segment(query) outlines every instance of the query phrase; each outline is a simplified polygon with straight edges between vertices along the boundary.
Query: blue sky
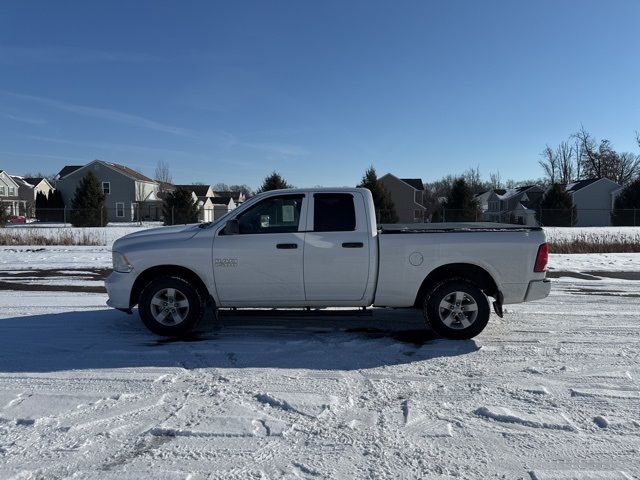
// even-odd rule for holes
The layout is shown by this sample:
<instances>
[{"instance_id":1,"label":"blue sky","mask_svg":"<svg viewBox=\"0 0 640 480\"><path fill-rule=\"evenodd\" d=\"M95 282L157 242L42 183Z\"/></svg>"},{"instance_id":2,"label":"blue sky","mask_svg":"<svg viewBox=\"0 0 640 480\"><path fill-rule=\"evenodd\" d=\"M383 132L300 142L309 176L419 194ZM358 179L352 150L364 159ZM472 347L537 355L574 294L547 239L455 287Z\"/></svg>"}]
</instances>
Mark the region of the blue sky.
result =
<instances>
[{"instance_id":1,"label":"blue sky","mask_svg":"<svg viewBox=\"0 0 640 480\"><path fill-rule=\"evenodd\" d=\"M355 185L370 164L381 174L388 172L428 181L478 165L484 174L499 170L503 179L541 177L537 161L546 143L556 144L583 125L596 136L610 139L618 150L636 150L633 133L640 128L640 35L640 1L563 0L532 1L240 1L130 2L42 1L4 1L0 24L0 168L19 174L28 171L56 172L65 164L82 164L95 158L124 163L152 176L158 159L169 162L175 182L246 183L255 186L274 168L297 186Z\"/></svg>"}]
</instances>

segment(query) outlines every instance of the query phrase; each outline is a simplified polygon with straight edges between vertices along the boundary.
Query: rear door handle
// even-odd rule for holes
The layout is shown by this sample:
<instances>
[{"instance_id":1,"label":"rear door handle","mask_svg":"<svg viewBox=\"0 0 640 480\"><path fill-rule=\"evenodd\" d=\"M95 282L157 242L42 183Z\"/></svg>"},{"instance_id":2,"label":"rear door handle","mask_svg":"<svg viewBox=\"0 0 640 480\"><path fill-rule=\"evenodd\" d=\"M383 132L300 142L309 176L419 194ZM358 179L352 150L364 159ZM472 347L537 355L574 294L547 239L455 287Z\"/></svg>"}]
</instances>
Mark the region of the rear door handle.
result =
<instances>
[{"instance_id":1,"label":"rear door handle","mask_svg":"<svg viewBox=\"0 0 640 480\"><path fill-rule=\"evenodd\" d=\"M298 248L298 244L294 243L280 243L282 244L277 244L276 247L278 249L296 249Z\"/></svg>"},{"instance_id":2,"label":"rear door handle","mask_svg":"<svg viewBox=\"0 0 640 480\"><path fill-rule=\"evenodd\" d=\"M364 246L362 242L344 242L346 243L342 243L342 247L345 248L363 248L363 246Z\"/></svg>"}]
</instances>

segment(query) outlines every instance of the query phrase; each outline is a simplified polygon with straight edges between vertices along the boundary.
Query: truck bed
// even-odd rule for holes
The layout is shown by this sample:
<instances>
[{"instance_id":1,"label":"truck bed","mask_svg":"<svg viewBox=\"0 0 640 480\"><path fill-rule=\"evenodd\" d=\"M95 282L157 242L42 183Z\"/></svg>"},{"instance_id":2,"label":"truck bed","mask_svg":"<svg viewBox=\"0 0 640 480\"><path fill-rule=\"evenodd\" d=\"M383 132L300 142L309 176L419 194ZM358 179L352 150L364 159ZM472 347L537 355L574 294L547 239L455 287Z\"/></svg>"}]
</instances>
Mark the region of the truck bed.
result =
<instances>
[{"instance_id":1,"label":"truck bed","mask_svg":"<svg viewBox=\"0 0 640 480\"><path fill-rule=\"evenodd\" d=\"M538 226L530 226L511 224L484 222L448 222L444 223L422 223L400 224L379 224L379 234L421 233L469 232L497 232L501 231L518 232L540 231L542 228Z\"/></svg>"}]
</instances>

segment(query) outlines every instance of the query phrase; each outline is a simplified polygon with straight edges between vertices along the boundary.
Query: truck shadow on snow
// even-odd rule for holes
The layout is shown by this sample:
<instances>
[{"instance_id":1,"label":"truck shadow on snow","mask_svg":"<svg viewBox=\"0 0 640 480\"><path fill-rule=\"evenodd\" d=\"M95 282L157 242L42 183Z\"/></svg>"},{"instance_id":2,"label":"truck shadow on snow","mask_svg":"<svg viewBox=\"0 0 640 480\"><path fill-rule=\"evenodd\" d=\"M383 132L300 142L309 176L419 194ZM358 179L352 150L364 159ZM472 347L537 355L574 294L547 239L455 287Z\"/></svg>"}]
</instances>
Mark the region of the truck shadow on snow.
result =
<instances>
[{"instance_id":1,"label":"truck shadow on snow","mask_svg":"<svg viewBox=\"0 0 640 480\"><path fill-rule=\"evenodd\" d=\"M157 337L146 330L136 313L129 315L112 310L94 310L9 318L0 321L0 372L48 372L68 370L153 367L208 368L266 368L340 370L354 370L401 364L473 353L481 348L475 340L453 341L439 338L424 328L420 314L410 311L379 310L370 316L333 316L329 318L313 316L288 317L247 315L221 316L220 321L204 320L197 332L183 339Z\"/></svg>"}]
</instances>

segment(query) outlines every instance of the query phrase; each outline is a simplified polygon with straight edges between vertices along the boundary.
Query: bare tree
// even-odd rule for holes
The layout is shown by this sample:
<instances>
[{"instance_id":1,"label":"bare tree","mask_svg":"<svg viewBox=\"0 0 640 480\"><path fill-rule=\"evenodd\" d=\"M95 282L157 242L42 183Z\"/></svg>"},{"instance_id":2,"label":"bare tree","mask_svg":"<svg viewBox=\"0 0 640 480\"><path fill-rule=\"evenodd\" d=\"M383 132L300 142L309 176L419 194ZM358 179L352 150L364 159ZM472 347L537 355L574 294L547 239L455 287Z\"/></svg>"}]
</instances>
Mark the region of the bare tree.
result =
<instances>
[{"instance_id":1,"label":"bare tree","mask_svg":"<svg viewBox=\"0 0 640 480\"><path fill-rule=\"evenodd\" d=\"M558 171L558 181L563 184L568 184L573 180L574 170L574 147L566 141L562 141L555 150L555 155Z\"/></svg>"},{"instance_id":2,"label":"bare tree","mask_svg":"<svg viewBox=\"0 0 640 480\"><path fill-rule=\"evenodd\" d=\"M496 171L497 172L491 172L490 174L489 183L492 189L499 189L503 188L500 172Z\"/></svg>"},{"instance_id":3,"label":"bare tree","mask_svg":"<svg viewBox=\"0 0 640 480\"><path fill-rule=\"evenodd\" d=\"M168 183L172 183L172 177L168 163L163 160L159 160L157 164L155 171L155 180L159 182Z\"/></svg>"},{"instance_id":4,"label":"bare tree","mask_svg":"<svg viewBox=\"0 0 640 480\"><path fill-rule=\"evenodd\" d=\"M558 158L555 151L548 145L547 145L541 154L542 160L539 161L539 165L543 168L544 173L549 180L551 184L555 184L558 176L559 170L559 165Z\"/></svg>"}]
</instances>

